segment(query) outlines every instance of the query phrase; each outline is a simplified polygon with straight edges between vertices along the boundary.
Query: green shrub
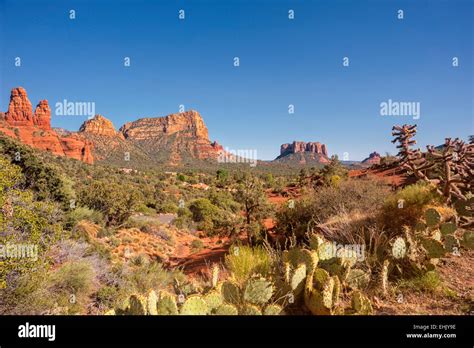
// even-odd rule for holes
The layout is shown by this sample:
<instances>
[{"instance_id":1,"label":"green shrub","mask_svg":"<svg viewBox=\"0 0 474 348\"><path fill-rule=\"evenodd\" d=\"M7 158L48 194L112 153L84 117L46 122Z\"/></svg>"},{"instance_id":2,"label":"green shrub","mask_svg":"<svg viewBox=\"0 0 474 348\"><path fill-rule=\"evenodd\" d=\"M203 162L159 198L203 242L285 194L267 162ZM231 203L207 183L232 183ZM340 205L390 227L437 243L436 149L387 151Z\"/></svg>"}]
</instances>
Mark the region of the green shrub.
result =
<instances>
[{"instance_id":1,"label":"green shrub","mask_svg":"<svg viewBox=\"0 0 474 348\"><path fill-rule=\"evenodd\" d=\"M294 207L286 206L277 213L277 228L281 231L289 236L295 234L298 239L303 239L305 235L313 226L315 222L322 223L326 222L329 218L337 216L342 212L350 213L359 212L363 214L375 214L382 206L386 197L389 193L389 188L381 182L367 179L348 179L350 180L340 181L337 186L327 186L321 187L304 197L295 202Z\"/></svg>"},{"instance_id":2,"label":"green shrub","mask_svg":"<svg viewBox=\"0 0 474 348\"><path fill-rule=\"evenodd\" d=\"M97 292L96 297L98 304L106 308L111 308L115 305L117 297L118 297L118 291L116 287L114 286L106 286L108 285L101 287Z\"/></svg>"},{"instance_id":3,"label":"green shrub","mask_svg":"<svg viewBox=\"0 0 474 348\"><path fill-rule=\"evenodd\" d=\"M259 246L251 248L253 247L236 244L230 247L229 252L225 258L225 263L230 272L231 272L239 283L242 283L252 276L258 274L264 276L268 276L272 270L273 261L271 256L264 248Z\"/></svg>"},{"instance_id":4,"label":"green shrub","mask_svg":"<svg viewBox=\"0 0 474 348\"><path fill-rule=\"evenodd\" d=\"M414 278L401 280L398 284L398 288L424 292L433 293L440 293L443 289L443 283L439 276L439 274L435 271L429 271L420 276Z\"/></svg>"},{"instance_id":5,"label":"green shrub","mask_svg":"<svg viewBox=\"0 0 474 348\"><path fill-rule=\"evenodd\" d=\"M51 281L56 289L61 289L73 294L88 293L92 290L95 274L94 270L88 261L69 261L64 264L57 270L53 273Z\"/></svg>"},{"instance_id":6,"label":"green shrub","mask_svg":"<svg viewBox=\"0 0 474 348\"><path fill-rule=\"evenodd\" d=\"M440 198L434 189L422 182L416 184L410 185L395 193L388 196L384 202L380 216L383 225L389 230L401 231L404 225L413 227L419 220L423 216L423 212L428 205L436 204L440 202Z\"/></svg>"},{"instance_id":7,"label":"green shrub","mask_svg":"<svg viewBox=\"0 0 474 348\"><path fill-rule=\"evenodd\" d=\"M87 220L96 224L101 225L104 220L102 213L86 207L78 207L68 212L66 219L66 223L65 224L67 228L73 228L79 221L83 220Z\"/></svg>"},{"instance_id":8,"label":"green shrub","mask_svg":"<svg viewBox=\"0 0 474 348\"><path fill-rule=\"evenodd\" d=\"M193 252L197 252L201 251L204 247L204 243L199 239L196 239L191 242L191 248Z\"/></svg>"},{"instance_id":9,"label":"green shrub","mask_svg":"<svg viewBox=\"0 0 474 348\"><path fill-rule=\"evenodd\" d=\"M80 202L84 205L101 212L105 218L107 226L114 225L119 225L126 221L134 212L139 203L139 193L132 185L121 184L103 180L105 181L92 181L81 190L79 194Z\"/></svg>"}]
</instances>

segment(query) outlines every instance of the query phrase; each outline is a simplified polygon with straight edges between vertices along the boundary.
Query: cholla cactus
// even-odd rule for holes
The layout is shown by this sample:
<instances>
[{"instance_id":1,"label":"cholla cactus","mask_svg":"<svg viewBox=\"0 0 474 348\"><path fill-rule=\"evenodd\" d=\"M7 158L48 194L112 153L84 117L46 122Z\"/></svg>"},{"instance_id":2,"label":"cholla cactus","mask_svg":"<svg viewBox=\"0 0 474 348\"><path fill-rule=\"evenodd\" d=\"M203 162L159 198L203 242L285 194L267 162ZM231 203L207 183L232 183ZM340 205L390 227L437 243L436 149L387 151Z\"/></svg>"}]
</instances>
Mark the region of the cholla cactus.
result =
<instances>
[{"instance_id":1,"label":"cholla cactus","mask_svg":"<svg viewBox=\"0 0 474 348\"><path fill-rule=\"evenodd\" d=\"M418 149L414 150L410 148L417 142L413 139L416 134L416 125L404 125L402 126L394 126L392 130L392 134L395 138L392 142L398 142L399 156L401 165L412 172L418 178L434 185L438 193L446 198L450 204L455 196L455 198L463 201L467 200L466 193L471 192L474 185L474 143L467 144L459 139L446 138L445 143L440 150L432 146L427 146L427 153L423 153ZM426 175L426 171L436 168L441 175L436 178L430 178Z\"/></svg>"}]
</instances>

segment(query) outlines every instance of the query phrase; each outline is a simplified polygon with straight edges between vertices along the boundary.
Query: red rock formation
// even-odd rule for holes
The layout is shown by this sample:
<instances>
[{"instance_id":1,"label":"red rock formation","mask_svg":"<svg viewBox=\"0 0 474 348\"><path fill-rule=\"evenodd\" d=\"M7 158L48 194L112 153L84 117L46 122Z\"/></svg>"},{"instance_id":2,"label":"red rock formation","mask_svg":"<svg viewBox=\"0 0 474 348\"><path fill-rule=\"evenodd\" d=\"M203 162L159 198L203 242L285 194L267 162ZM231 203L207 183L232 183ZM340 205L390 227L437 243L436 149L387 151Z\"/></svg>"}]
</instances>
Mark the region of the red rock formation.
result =
<instances>
[{"instance_id":1,"label":"red rock formation","mask_svg":"<svg viewBox=\"0 0 474 348\"><path fill-rule=\"evenodd\" d=\"M51 130L50 121L51 123L51 111L47 100L44 100L40 101L36 108L33 118L34 124L39 128L45 130Z\"/></svg>"},{"instance_id":2,"label":"red rock formation","mask_svg":"<svg viewBox=\"0 0 474 348\"><path fill-rule=\"evenodd\" d=\"M175 161L180 161L180 153L186 152L197 159L217 158L219 152L223 150L221 146L215 142L211 143L208 136L208 130L200 114L197 111L191 110L185 112L169 115L164 117L152 118L145 118L127 123L120 128L119 132L121 132L126 140L133 142L153 142L153 148L149 148L152 152L166 149L170 153L170 157ZM172 140L172 144L168 143Z\"/></svg>"},{"instance_id":3,"label":"red rock formation","mask_svg":"<svg viewBox=\"0 0 474 348\"><path fill-rule=\"evenodd\" d=\"M94 160L91 151L92 143L88 141L79 135L73 133L68 136L61 136L51 129L50 121L51 119L51 112L47 100L42 100L37 106L34 115L32 113L32 107L26 92L22 87L12 89L8 111L0 119L0 131L6 135L18 139L23 143L38 149L44 150L60 156L66 156L92 164Z\"/></svg>"},{"instance_id":4,"label":"red rock formation","mask_svg":"<svg viewBox=\"0 0 474 348\"><path fill-rule=\"evenodd\" d=\"M27 96L25 89L20 87L14 88L11 92L10 101L9 105L8 110L5 114L5 119L7 123L11 125L16 127L27 126L33 126L33 121L32 106Z\"/></svg>"},{"instance_id":5,"label":"red rock formation","mask_svg":"<svg viewBox=\"0 0 474 348\"><path fill-rule=\"evenodd\" d=\"M326 145L318 142L307 142L309 143L298 141L294 141L293 143L289 143L281 145L280 152L280 157L285 156L292 153L299 153L308 152L322 155L326 157L328 156Z\"/></svg>"},{"instance_id":6,"label":"red rock formation","mask_svg":"<svg viewBox=\"0 0 474 348\"><path fill-rule=\"evenodd\" d=\"M106 118L101 115L95 115L95 117L83 123L78 132L84 132L92 134L110 137L116 136L117 133L112 122Z\"/></svg>"},{"instance_id":7,"label":"red rock formation","mask_svg":"<svg viewBox=\"0 0 474 348\"><path fill-rule=\"evenodd\" d=\"M136 121L127 123L121 127L119 131L128 139L140 140L159 137L165 135L171 135L178 132L182 132L188 134L186 136L208 140L208 131L200 114L197 111L191 110L185 112L169 115L164 117L152 118L143 118Z\"/></svg>"},{"instance_id":8,"label":"red rock formation","mask_svg":"<svg viewBox=\"0 0 474 348\"><path fill-rule=\"evenodd\" d=\"M370 154L369 157L363 160L362 163L367 164L380 164L381 157L379 153L375 152L374 152Z\"/></svg>"}]
</instances>

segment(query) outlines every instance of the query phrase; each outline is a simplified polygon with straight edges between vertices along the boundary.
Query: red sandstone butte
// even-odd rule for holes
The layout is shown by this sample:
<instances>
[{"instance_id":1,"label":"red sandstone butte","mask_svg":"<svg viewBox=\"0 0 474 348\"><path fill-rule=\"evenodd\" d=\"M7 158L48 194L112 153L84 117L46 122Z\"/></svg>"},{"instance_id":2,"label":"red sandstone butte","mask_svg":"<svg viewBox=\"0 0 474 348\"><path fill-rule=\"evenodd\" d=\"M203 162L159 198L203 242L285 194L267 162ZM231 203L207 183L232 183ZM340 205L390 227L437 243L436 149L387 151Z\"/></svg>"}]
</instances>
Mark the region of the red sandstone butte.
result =
<instances>
[{"instance_id":1,"label":"red sandstone butte","mask_svg":"<svg viewBox=\"0 0 474 348\"><path fill-rule=\"evenodd\" d=\"M42 150L48 151L56 155L70 157L91 164L95 161L92 154L92 143L81 136L72 132L69 136L61 136L51 129L51 111L47 100L43 100L39 102L33 114L31 103L24 88L18 87L11 91L10 101L8 111L4 113L0 113L0 131L6 135L16 139L32 147Z\"/></svg>"}]
</instances>

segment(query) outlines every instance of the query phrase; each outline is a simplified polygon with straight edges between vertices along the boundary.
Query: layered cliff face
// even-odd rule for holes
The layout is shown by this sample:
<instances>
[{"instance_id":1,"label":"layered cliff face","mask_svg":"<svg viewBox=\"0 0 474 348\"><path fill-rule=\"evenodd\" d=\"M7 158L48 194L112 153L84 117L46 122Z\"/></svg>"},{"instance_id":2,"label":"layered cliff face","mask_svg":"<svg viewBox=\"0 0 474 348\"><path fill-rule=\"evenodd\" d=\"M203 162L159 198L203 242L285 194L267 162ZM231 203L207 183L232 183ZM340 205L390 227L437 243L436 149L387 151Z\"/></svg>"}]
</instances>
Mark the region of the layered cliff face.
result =
<instances>
[{"instance_id":1,"label":"layered cliff face","mask_svg":"<svg viewBox=\"0 0 474 348\"><path fill-rule=\"evenodd\" d=\"M131 163L137 165L147 165L158 164L179 165L196 160L216 159L223 148L216 142L211 143L208 137L208 131L201 116L197 111L192 110L186 112L174 114L163 117L140 119L124 124L117 133L111 121L100 115L96 115L93 119L84 122L78 133L94 143L94 153L96 158L123 166L127 166Z\"/></svg>"},{"instance_id":2,"label":"layered cliff face","mask_svg":"<svg viewBox=\"0 0 474 348\"><path fill-rule=\"evenodd\" d=\"M22 87L14 88L11 92L9 107L7 112L0 114L0 131L6 135L17 139L26 144L38 149L48 151L56 155L62 156L66 156L89 163L93 163L92 144L87 140L76 134L72 133L67 136L60 135L51 129L50 121L51 119L51 111L47 100L40 101L36 107L35 112L32 111L32 105L28 98L26 91Z\"/></svg>"},{"instance_id":3,"label":"layered cliff face","mask_svg":"<svg viewBox=\"0 0 474 348\"><path fill-rule=\"evenodd\" d=\"M208 131L200 114L194 110L173 114L164 117L152 118L144 118L131 122L127 123L120 128L120 132L128 139L139 140L146 140L152 138L157 138L165 136L170 136L177 133L187 137L209 141Z\"/></svg>"},{"instance_id":4,"label":"layered cliff face","mask_svg":"<svg viewBox=\"0 0 474 348\"><path fill-rule=\"evenodd\" d=\"M185 161L197 159L216 159L223 148L216 142L211 143L208 134L208 130L200 114L197 111L191 110L185 112L169 115L164 117L152 118L143 118L136 121L127 123L121 127L119 131L127 141L134 143L141 148L151 156L160 162L164 161L168 163L175 164Z\"/></svg>"},{"instance_id":5,"label":"layered cliff face","mask_svg":"<svg viewBox=\"0 0 474 348\"><path fill-rule=\"evenodd\" d=\"M328 163L329 161L327 149L326 145L319 142L307 142L295 141L291 143L282 144L280 148L280 155L276 159L276 161L289 163L293 162L301 164L322 163Z\"/></svg>"}]
</instances>

